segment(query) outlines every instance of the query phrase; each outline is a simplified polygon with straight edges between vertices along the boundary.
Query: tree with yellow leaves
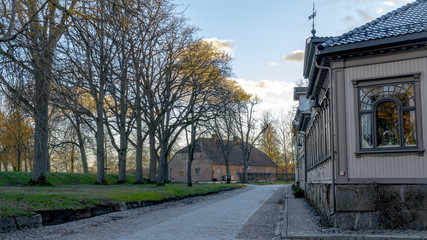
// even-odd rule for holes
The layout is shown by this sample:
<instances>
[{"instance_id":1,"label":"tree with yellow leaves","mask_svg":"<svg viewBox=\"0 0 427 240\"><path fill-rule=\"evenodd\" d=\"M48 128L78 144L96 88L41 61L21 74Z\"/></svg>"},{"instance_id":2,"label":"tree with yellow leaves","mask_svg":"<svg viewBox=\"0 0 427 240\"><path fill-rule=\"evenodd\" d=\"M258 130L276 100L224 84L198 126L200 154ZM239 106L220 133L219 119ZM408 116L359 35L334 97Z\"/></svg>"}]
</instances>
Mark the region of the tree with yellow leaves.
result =
<instances>
[{"instance_id":1,"label":"tree with yellow leaves","mask_svg":"<svg viewBox=\"0 0 427 240\"><path fill-rule=\"evenodd\" d=\"M32 155L31 154L32 149L30 149L31 141L33 137L34 131L33 127L31 125L31 120L25 114L17 105L12 102L9 102L6 112L1 112L0 123L0 127L2 130L0 137L0 144L3 151L2 156L2 161L4 162L11 163L14 171L22 171L22 162L24 162L25 170L27 172L29 160L25 157Z\"/></svg>"}]
</instances>

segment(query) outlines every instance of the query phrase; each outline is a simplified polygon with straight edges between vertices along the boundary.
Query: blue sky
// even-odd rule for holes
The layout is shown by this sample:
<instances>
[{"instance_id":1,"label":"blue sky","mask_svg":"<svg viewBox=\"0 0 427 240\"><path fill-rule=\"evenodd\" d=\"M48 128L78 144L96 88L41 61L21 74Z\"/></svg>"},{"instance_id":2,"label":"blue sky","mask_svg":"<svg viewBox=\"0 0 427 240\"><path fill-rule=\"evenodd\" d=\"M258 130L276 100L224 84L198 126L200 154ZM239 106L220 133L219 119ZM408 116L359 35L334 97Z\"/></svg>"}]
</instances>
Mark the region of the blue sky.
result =
<instances>
[{"instance_id":1,"label":"blue sky","mask_svg":"<svg viewBox=\"0 0 427 240\"><path fill-rule=\"evenodd\" d=\"M185 16L189 18L189 23L199 28L198 36L203 38L210 39L214 44L230 51L233 56L233 63L234 77L247 92L258 95L264 101L259 107L259 112L269 109L276 113L289 111L295 104L292 97L295 81L302 78L302 52L304 48L306 39L311 36L312 22L308 21L308 17L312 12L313 0L174 0L180 10L185 10ZM342 34L412 1L408 0L314 0L317 13L315 27L317 36L336 36Z\"/></svg>"}]
</instances>

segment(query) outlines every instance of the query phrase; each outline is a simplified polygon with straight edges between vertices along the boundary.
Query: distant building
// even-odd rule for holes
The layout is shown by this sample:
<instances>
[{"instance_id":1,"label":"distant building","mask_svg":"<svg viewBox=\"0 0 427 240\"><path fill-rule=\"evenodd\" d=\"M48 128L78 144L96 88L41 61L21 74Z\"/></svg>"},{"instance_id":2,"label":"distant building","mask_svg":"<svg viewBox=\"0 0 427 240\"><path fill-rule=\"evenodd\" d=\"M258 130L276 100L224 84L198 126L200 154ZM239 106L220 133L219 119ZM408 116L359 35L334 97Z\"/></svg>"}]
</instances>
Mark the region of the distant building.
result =
<instances>
[{"instance_id":1,"label":"distant building","mask_svg":"<svg viewBox=\"0 0 427 240\"><path fill-rule=\"evenodd\" d=\"M295 144L301 143L303 162L306 197L327 218L337 227L346 228L427 228L427 157L425 153L427 146L427 68L427 0L417 0L340 36L332 38L311 37L307 39L304 66L304 77L310 81L306 95L310 102L311 111L310 116L304 114L307 108L302 102L294 122ZM308 123L304 124L304 119L309 119Z\"/></svg>"},{"instance_id":2,"label":"distant building","mask_svg":"<svg viewBox=\"0 0 427 240\"><path fill-rule=\"evenodd\" d=\"M218 140L214 138L200 138L197 140L193 163L192 164L192 180L196 182L217 180L222 181L226 181L226 166L222 151ZM254 147L251 152L249 161L248 162L248 173L258 173L259 177L268 181L272 181L276 180L277 165L264 153ZM176 153L169 163L170 173L171 180L175 182L187 182L188 147L184 147ZM241 149L236 142L230 150L229 163L232 181L240 181L240 175L243 171L243 161Z\"/></svg>"}]
</instances>

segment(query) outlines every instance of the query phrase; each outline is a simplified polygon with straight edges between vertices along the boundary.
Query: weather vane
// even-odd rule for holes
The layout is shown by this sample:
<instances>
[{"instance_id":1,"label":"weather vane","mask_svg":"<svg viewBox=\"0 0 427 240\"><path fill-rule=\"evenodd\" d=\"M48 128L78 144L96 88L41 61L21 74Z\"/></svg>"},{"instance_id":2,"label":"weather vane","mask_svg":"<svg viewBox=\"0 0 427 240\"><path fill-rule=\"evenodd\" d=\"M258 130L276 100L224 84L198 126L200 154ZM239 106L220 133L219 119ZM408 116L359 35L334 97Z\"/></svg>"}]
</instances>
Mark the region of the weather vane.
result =
<instances>
[{"instance_id":1,"label":"weather vane","mask_svg":"<svg viewBox=\"0 0 427 240\"><path fill-rule=\"evenodd\" d=\"M311 33L313 34L313 38L314 37L316 33L315 26L315 19L317 11L315 11L315 6L313 1L313 11L312 16L311 14L308 18L309 21L312 20L312 29Z\"/></svg>"}]
</instances>

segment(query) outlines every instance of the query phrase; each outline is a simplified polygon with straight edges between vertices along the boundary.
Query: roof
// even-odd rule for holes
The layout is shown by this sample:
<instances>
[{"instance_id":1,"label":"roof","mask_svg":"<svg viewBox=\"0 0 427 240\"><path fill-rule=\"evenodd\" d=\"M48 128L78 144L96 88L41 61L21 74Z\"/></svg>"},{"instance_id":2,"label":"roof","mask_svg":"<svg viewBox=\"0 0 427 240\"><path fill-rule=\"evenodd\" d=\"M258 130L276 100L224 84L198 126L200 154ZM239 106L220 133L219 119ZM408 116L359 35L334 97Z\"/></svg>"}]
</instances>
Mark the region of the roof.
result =
<instances>
[{"instance_id":1,"label":"roof","mask_svg":"<svg viewBox=\"0 0 427 240\"><path fill-rule=\"evenodd\" d=\"M416 33L427 32L427 0L418 0L401 7L357 28L342 35L331 39L319 45L319 49L323 49L325 48L345 45L362 42L408 35Z\"/></svg>"},{"instance_id":2,"label":"roof","mask_svg":"<svg viewBox=\"0 0 427 240\"><path fill-rule=\"evenodd\" d=\"M294 118L293 122L293 126L294 130L301 131L305 131L306 128L309 121L311 117L310 106L310 102L307 98L303 103L298 106L297 111Z\"/></svg>"},{"instance_id":3,"label":"roof","mask_svg":"<svg viewBox=\"0 0 427 240\"><path fill-rule=\"evenodd\" d=\"M197 140L195 152L202 152L206 154L213 164L225 164L225 162L221 148L219 142L213 138L200 138ZM266 166L277 167L277 164L272 161L268 156L257 148L253 147L250 156L248 163L249 166ZM229 142L232 147L229 157L229 164L239 165L243 165L242 151L235 140ZM185 147L178 151L178 153L187 153L189 148ZM224 143L228 143L225 140Z\"/></svg>"},{"instance_id":4,"label":"roof","mask_svg":"<svg viewBox=\"0 0 427 240\"><path fill-rule=\"evenodd\" d=\"M307 91L307 87L294 87L294 100L299 100L299 95L306 95Z\"/></svg>"},{"instance_id":5,"label":"roof","mask_svg":"<svg viewBox=\"0 0 427 240\"><path fill-rule=\"evenodd\" d=\"M323 37L311 36L313 37L309 37L306 41L305 52L304 60L303 75L305 78L309 78L313 63L315 54L317 53L317 47L318 45L327 41L331 39L331 37Z\"/></svg>"},{"instance_id":6,"label":"roof","mask_svg":"<svg viewBox=\"0 0 427 240\"><path fill-rule=\"evenodd\" d=\"M306 99L302 104L298 106L298 110L300 110L302 112L308 111L310 108L310 103L308 99Z\"/></svg>"}]
</instances>

